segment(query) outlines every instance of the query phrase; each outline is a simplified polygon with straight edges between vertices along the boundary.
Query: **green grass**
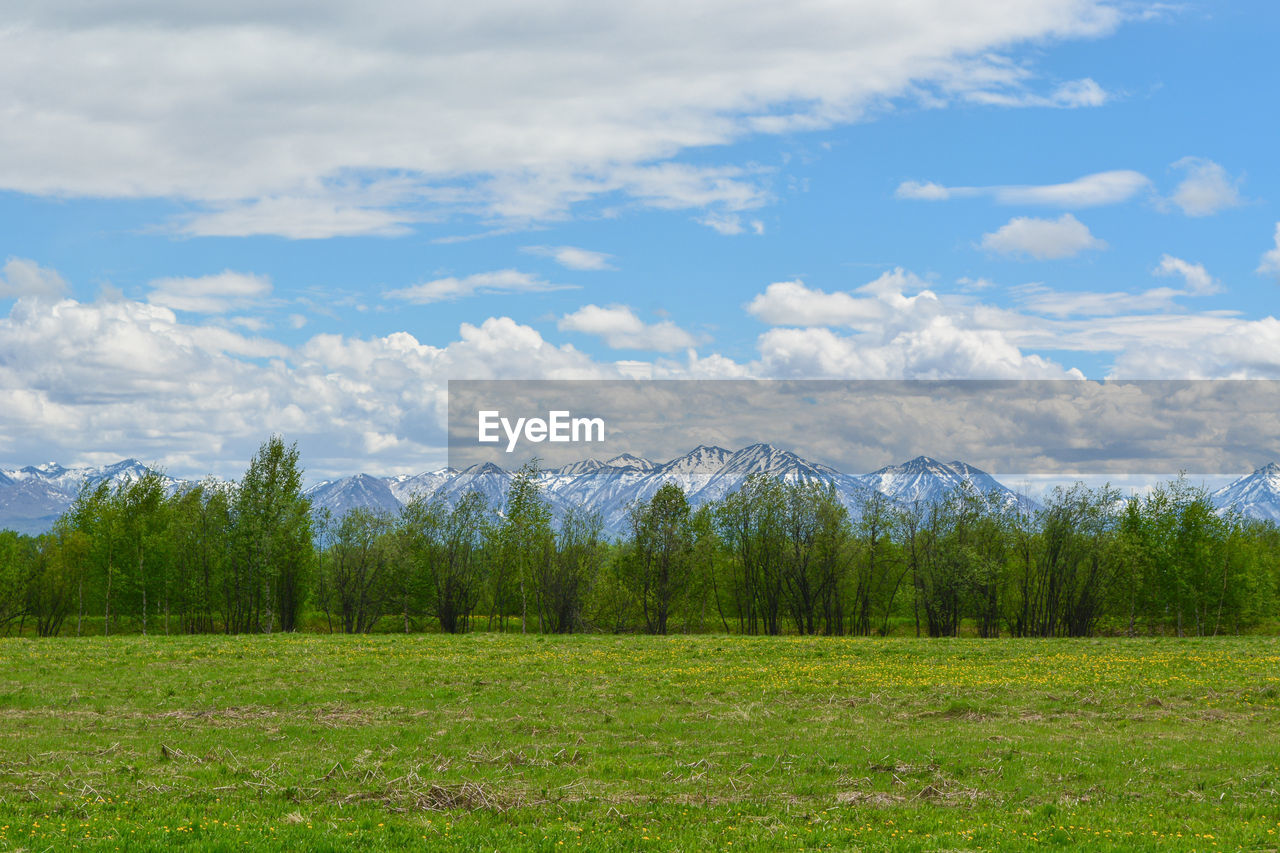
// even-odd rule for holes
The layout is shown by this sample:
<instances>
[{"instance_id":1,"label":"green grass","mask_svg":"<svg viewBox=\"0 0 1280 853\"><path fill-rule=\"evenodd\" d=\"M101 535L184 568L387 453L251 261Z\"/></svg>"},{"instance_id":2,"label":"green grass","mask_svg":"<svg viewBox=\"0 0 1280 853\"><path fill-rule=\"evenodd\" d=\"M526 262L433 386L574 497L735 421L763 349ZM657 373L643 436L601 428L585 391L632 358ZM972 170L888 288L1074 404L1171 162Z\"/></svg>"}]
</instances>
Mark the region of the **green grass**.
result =
<instances>
[{"instance_id":1,"label":"green grass","mask_svg":"<svg viewBox=\"0 0 1280 853\"><path fill-rule=\"evenodd\" d=\"M331 636L0 639L0 849L337 849L547 850L752 849L1277 849L1280 837L1280 645L1277 639L1022 641L709 637Z\"/></svg>"}]
</instances>

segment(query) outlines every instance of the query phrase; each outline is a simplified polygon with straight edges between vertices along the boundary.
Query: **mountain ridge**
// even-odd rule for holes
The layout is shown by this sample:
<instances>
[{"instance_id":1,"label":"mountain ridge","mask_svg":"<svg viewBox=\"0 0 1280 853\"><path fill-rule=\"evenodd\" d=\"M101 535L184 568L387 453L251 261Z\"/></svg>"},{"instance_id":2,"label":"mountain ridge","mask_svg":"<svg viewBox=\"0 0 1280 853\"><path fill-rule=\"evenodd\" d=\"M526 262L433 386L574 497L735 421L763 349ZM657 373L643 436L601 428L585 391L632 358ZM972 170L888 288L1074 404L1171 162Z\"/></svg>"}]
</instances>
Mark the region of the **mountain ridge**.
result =
<instances>
[{"instance_id":1,"label":"mountain ridge","mask_svg":"<svg viewBox=\"0 0 1280 853\"><path fill-rule=\"evenodd\" d=\"M607 532L623 533L631 503L649 498L666 482L679 484L694 506L720 499L740 487L752 473L770 474L785 482L831 484L841 502L856 519L861 501L878 491L896 505L937 502L956 490L999 494L1008 507L1032 512L1038 505L980 469L959 460L944 462L924 455L861 475L849 474L764 442L733 450L703 444L664 463L624 453L605 461L586 459L540 471L539 480L557 518L576 505L600 514ZM473 489L481 492L495 510L502 506L513 473L489 462L461 469L447 468L413 474L378 476L363 473L321 481L304 490L317 510L328 509L336 518L356 507L394 512L418 495L437 495L451 504ZM55 462L0 470L0 527L27 533L42 533L70 506L83 482L117 484L144 475L150 468L130 457L113 464L95 467L67 468ZM1272 462L1211 493L1211 498L1222 513L1234 507L1245 515L1280 523L1280 463ZM169 494L193 482L164 476L162 481Z\"/></svg>"}]
</instances>

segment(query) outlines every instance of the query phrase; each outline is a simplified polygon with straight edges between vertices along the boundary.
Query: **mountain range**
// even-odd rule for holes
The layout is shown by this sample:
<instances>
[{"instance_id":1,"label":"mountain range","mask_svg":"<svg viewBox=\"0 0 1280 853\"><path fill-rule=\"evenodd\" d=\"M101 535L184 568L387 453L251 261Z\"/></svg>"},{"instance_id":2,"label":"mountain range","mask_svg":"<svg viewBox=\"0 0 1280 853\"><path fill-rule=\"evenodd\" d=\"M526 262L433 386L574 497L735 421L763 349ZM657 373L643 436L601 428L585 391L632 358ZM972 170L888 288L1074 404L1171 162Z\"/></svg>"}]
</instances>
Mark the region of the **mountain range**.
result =
<instances>
[{"instance_id":1,"label":"mountain range","mask_svg":"<svg viewBox=\"0 0 1280 853\"><path fill-rule=\"evenodd\" d=\"M960 461L943 462L924 456L861 475L847 474L768 444L754 444L736 451L704 445L662 464L627 454L604 461L589 459L541 471L539 482L557 517L575 505L599 513L608 533L625 531L628 506L653 495L665 482L680 484L694 506L721 498L740 487L752 473L770 474L787 483L832 483L840 500L856 517L863 500L877 491L897 504L932 503L957 490L997 494L1010 505L1033 511L1037 505L1032 499L1016 493L984 471ZM492 507L501 507L513 474L487 462L460 470L449 468L412 475L382 476L360 474L317 483L305 491L317 510L328 509L337 517L356 507L394 512L417 495L437 495L451 503L473 489L482 493ZM46 530L71 504L82 483L121 482L141 476L148 468L136 460L129 459L104 467L66 468L54 463L0 471L0 527L33 534ZM1211 498L1221 510L1233 507L1250 517L1280 522L1280 466L1273 462L1212 493ZM165 477L163 482L169 492L183 487L186 482Z\"/></svg>"},{"instance_id":2,"label":"mountain range","mask_svg":"<svg viewBox=\"0 0 1280 853\"><path fill-rule=\"evenodd\" d=\"M127 459L113 464L99 467L67 468L53 462L11 470L0 469L0 528L34 535L48 530L56 519L70 507L83 483L88 482L94 485L105 480L114 485L141 478L150 469L136 459ZM162 476L163 486L170 492L182 485L180 481Z\"/></svg>"}]
</instances>

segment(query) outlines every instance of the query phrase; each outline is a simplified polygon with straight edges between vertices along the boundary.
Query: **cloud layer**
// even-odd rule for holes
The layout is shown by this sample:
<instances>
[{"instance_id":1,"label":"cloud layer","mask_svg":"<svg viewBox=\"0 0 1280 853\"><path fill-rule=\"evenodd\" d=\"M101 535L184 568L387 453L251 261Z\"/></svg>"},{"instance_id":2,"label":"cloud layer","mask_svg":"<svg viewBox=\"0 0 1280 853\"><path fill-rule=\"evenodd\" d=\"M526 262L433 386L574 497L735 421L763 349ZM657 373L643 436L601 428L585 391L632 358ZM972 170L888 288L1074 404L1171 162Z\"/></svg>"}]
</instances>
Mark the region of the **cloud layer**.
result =
<instances>
[{"instance_id":1,"label":"cloud layer","mask_svg":"<svg viewBox=\"0 0 1280 853\"><path fill-rule=\"evenodd\" d=\"M770 284L745 304L745 312L766 325L745 357L730 357L670 320L644 321L630 306L588 304L553 321L558 332L596 336L609 347L659 353L645 361L595 356L508 316L460 324L455 339L431 346L404 330L366 337L319 333L293 345L226 327L227 299L262 298L270 285L265 278L244 272L156 282L150 297L188 303L188 309L106 295L90 303L63 297L61 276L28 260L10 259L2 279L17 298L0 325L0 455L13 460L59 459L65 463L100 462L131 455L168 465L177 475L232 474L267 432L280 431L300 441L315 477L341 473L413 471L443 463L446 383L458 378L1079 378L1070 353L1105 354L1112 362L1111 375L1128 378L1280 378L1280 320L1189 309L1187 303L1221 287L1205 266L1166 254L1150 267L1152 274L1178 283L1119 292L1058 291L1042 284L1014 289L1014 307L1003 307L896 268L848 291L827 291L794 279Z\"/></svg>"},{"instance_id":2,"label":"cloud layer","mask_svg":"<svg viewBox=\"0 0 1280 853\"><path fill-rule=\"evenodd\" d=\"M492 0L463 4L377 0L362 4L226 3L207 8L148 0L50 0L37 4L5 3L0 40L0 78L6 79L6 120L0 124L0 188L26 193L127 198L162 197L196 202L196 209L173 226L192 235L276 234L294 238L401 233L422 218L462 211L509 219L555 217L580 202L613 193L659 209L710 209L721 226L768 197L752 171L734 165L672 163L683 150L726 144L750 136L826 127L860 118L869 107L902 97L1009 105L1092 106L1106 99L1094 80L1065 81L1040 92L1030 68L1000 53L1019 43L1098 36L1114 30L1120 14L1103 0L1046 0L1032 4L914 0L898 3L800 1L786 5L732 2L636 4L581 2L534 4Z\"/></svg>"}]
</instances>

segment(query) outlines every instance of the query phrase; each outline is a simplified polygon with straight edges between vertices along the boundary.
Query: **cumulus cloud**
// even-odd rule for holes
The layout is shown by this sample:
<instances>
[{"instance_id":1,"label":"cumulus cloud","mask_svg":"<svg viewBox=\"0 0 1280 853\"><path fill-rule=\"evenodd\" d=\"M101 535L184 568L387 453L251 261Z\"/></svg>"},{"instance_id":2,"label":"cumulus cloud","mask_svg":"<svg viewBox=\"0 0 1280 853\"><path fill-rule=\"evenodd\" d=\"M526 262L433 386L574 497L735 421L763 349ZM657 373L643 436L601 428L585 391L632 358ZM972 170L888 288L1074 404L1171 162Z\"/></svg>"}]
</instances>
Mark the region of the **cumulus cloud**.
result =
<instances>
[{"instance_id":1,"label":"cumulus cloud","mask_svg":"<svg viewBox=\"0 0 1280 853\"><path fill-rule=\"evenodd\" d=\"M1174 168L1183 170L1187 175L1177 187L1170 200L1188 216L1198 217L1209 216L1242 203L1238 189L1239 179L1232 179L1222 166L1210 160L1194 157L1186 157L1173 164Z\"/></svg>"},{"instance_id":2,"label":"cumulus cloud","mask_svg":"<svg viewBox=\"0 0 1280 853\"><path fill-rule=\"evenodd\" d=\"M646 360L602 361L506 316L461 325L454 339L428 345L404 330L365 338L319 333L293 346L231 328L235 319L182 314L169 307L115 296L88 303L65 298L18 299L0 323L0 456L13 463L56 457L65 463L111 460L130 455L161 463L177 475L237 474L265 434L276 430L299 442L312 476L421 470L444 462L446 391L449 378L983 378L1078 377L1071 352L1111 359L1110 375L1128 378L1280 378L1280 322L1273 317L1250 319L1223 311L1188 311L1177 300L1196 295L1214 280L1198 266L1169 255L1154 270L1182 280L1180 286L1129 294L1079 294L1073 309L1047 288L1020 290L1015 308L983 303L976 295L937 293L909 271L891 270L849 291L826 291L796 282L774 282L746 310L772 326L756 339L756 353L740 361L717 352L701 355L689 350L697 337L665 320L646 324L630 307L589 305L560 319L561 331L596 334L611 346L673 352ZM805 309L809 300L823 307L822 313Z\"/></svg>"},{"instance_id":3,"label":"cumulus cloud","mask_svg":"<svg viewBox=\"0 0 1280 853\"><path fill-rule=\"evenodd\" d=\"M1194 264L1168 254L1164 254L1154 271L1154 275L1165 276L1180 276L1186 284L1186 294L1191 295L1208 295L1221 292L1222 288L1220 282L1210 275L1202 264Z\"/></svg>"},{"instance_id":4,"label":"cumulus cloud","mask_svg":"<svg viewBox=\"0 0 1280 853\"><path fill-rule=\"evenodd\" d=\"M55 299L67 291L66 281L54 270L42 267L33 260L11 257L0 271L0 299L21 298Z\"/></svg>"},{"instance_id":5,"label":"cumulus cloud","mask_svg":"<svg viewBox=\"0 0 1280 853\"><path fill-rule=\"evenodd\" d=\"M828 329L774 329L762 335L758 343L762 364L768 375L787 377L844 377L932 379L969 378L1080 378L1082 373L1069 371L1049 359L1024 353L997 330L979 330L962 328L951 317L935 317L915 328L898 331L893 337L868 340L860 336L840 335Z\"/></svg>"},{"instance_id":6,"label":"cumulus cloud","mask_svg":"<svg viewBox=\"0 0 1280 853\"><path fill-rule=\"evenodd\" d=\"M613 305L605 307L590 304L560 318L557 325L560 330L580 332L597 336L603 339L607 346L616 349L635 349L670 352L694 347L698 342L694 336L668 320L647 324L638 317L630 307L623 305Z\"/></svg>"},{"instance_id":7,"label":"cumulus cloud","mask_svg":"<svg viewBox=\"0 0 1280 853\"><path fill-rule=\"evenodd\" d=\"M551 283L535 275L512 269L473 274L465 277L446 277L403 288L387 291L384 297L420 304L455 300L479 294L512 293L534 293L576 288L576 286Z\"/></svg>"},{"instance_id":8,"label":"cumulus cloud","mask_svg":"<svg viewBox=\"0 0 1280 853\"><path fill-rule=\"evenodd\" d=\"M1277 223L1274 237L1275 247L1267 251L1262 255L1260 264L1256 271L1261 274L1272 274L1280 276L1280 223Z\"/></svg>"},{"instance_id":9,"label":"cumulus cloud","mask_svg":"<svg viewBox=\"0 0 1280 853\"><path fill-rule=\"evenodd\" d=\"M895 196L902 199L938 201L961 197L989 197L1001 204L1018 205L1037 205L1073 209L1115 204L1129 200L1151 187L1150 179L1138 172L1127 170L1116 170L1087 175L1069 182L1044 185L947 186L931 182L906 181L898 186Z\"/></svg>"},{"instance_id":10,"label":"cumulus cloud","mask_svg":"<svg viewBox=\"0 0 1280 853\"><path fill-rule=\"evenodd\" d=\"M443 463L446 387L448 378L616 378L622 375L613 365L597 363L573 347L545 341L536 330L503 317L462 325L457 339L441 346L426 345L404 331L367 339L318 334L296 348L221 327L183 322L170 308L124 299L83 303L66 299L54 302L20 301L0 323L0 451L6 459L114 460L127 455L157 461L181 475L236 474L265 435L277 430L300 442L313 477L363 471L414 470L432 460Z\"/></svg>"},{"instance_id":11,"label":"cumulus cloud","mask_svg":"<svg viewBox=\"0 0 1280 853\"><path fill-rule=\"evenodd\" d=\"M226 270L219 274L197 277L174 277L152 280L148 301L155 305L182 311L209 314L219 314L257 303L271 293L272 287L269 277Z\"/></svg>"},{"instance_id":12,"label":"cumulus cloud","mask_svg":"<svg viewBox=\"0 0 1280 853\"><path fill-rule=\"evenodd\" d=\"M1007 255L1025 255L1039 260L1069 258L1088 250L1105 248L1107 244L1094 236L1086 226L1070 214L1065 214L1055 221L1031 217L1016 217L994 232L985 234L981 242L981 248Z\"/></svg>"},{"instance_id":13,"label":"cumulus cloud","mask_svg":"<svg viewBox=\"0 0 1280 853\"><path fill-rule=\"evenodd\" d=\"M944 300L912 273L897 268L856 289L857 297L847 293L827 293L808 289L799 282L774 283L747 306L748 311L767 322L808 328L775 328L759 337L759 370L763 375L793 377L921 378L1005 378L1009 377L1064 378L1077 375L1048 359L1022 352L1002 326L1000 313L961 299ZM842 334L824 326L850 326L853 334Z\"/></svg>"},{"instance_id":14,"label":"cumulus cloud","mask_svg":"<svg viewBox=\"0 0 1280 853\"><path fill-rule=\"evenodd\" d=\"M1107 35L1122 16L1104 0L1051 0L1012 7L975 0L908 0L904 3L797 1L782 16L774 6L721 0L650 8L622 3L531 4L492 0L464 5L373 0L357 9L346 4L221 3L216 10L162 2L49 0L10 8L0 38L0 77L6 80L7 119L0 127L0 189L77 196L179 198L198 207L176 227L191 234L276 234L292 237L400 233L421 218L461 210L514 219L562 214L571 205L613 193L643 205L743 210L765 195L755 174L729 175L719 166L668 168L683 152L731 143L755 134L792 132L859 120L869 107L897 99L978 100L1011 106L1090 106L1106 100L1101 86L1086 77L1041 94L1027 63L1011 53L1024 45Z\"/></svg>"},{"instance_id":15,"label":"cumulus cloud","mask_svg":"<svg viewBox=\"0 0 1280 853\"><path fill-rule=\"evenodd\" d=\"M773 283L746 305L747 312L770 325L818 326L862 325L883 319L888 305L907 305L918 296L905 296L906 291L922 291L917 295L932 299L934 294L924 289L924 283L914 275L901 269L895 269L858 288L857 295L847 292L830 293L807 287L799 280Z\"/></svg>"},{"instance_id":16,"label":"cumulus cloud","mask_svg":"<svg viewBox=\"0 0 1280 853\"><path fill-rule=\"evenodd\" d=\"M612 264L613 256L602 252L594 251L571 246L529 246L524 248L526 252L552 258L558 264L568 269L582 271L596 271L617 269Z\"/></svg>"},{"instance_id":17,"label":"cumulus cloud","mask_svg":"<svg viewBox=\"0 0 1280 853\"><path fill-rule=\"evenodd\" d=\"M1107 375L1117 378L1280 378L1280 322L1273 317L1250 319L1222 311L1190 311L1179 300L1203 295L1220 285L1201 265L1166 255L1152 272L1182 278L1183 287L1161 287L1132 292L1061 291L1038 283L1011 288L1016 304L1011 308L978 301L972 294L937 294L911 273L897 269L847 293L826 293L795 282L774 283L748 304L747 310L763 320L792 328L772 328L757 339L758 359L748 365L753 375L794 377L923 378L1079 377L1079 369L1039 354L1035 350L1078 352L1113 359ZM807 299L825 310L803 311Z\"/></svg>"}]
</instances>

